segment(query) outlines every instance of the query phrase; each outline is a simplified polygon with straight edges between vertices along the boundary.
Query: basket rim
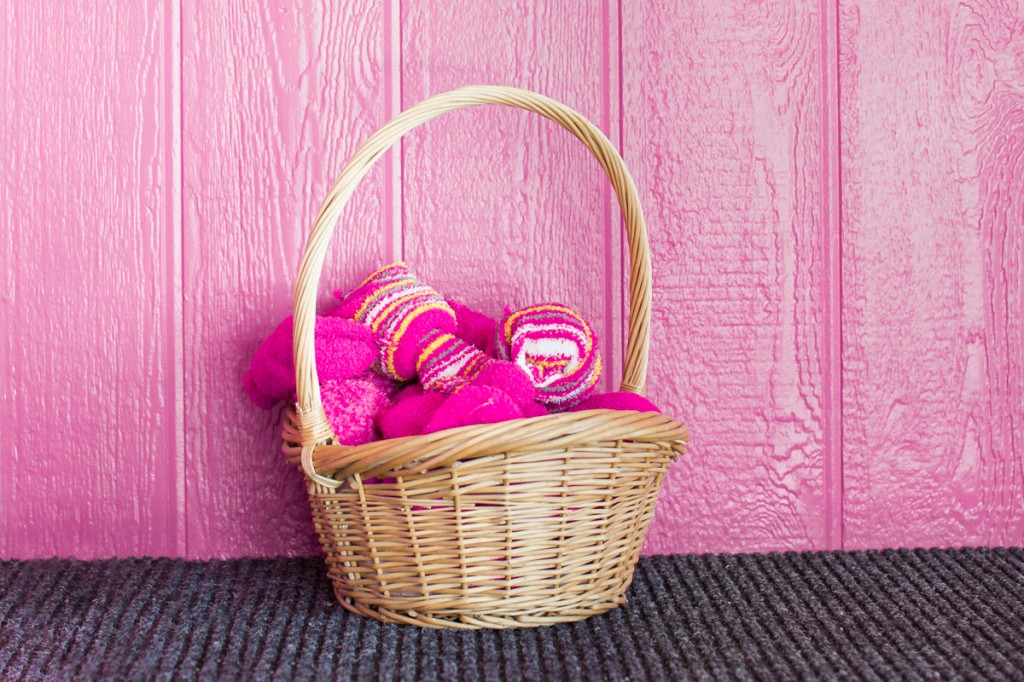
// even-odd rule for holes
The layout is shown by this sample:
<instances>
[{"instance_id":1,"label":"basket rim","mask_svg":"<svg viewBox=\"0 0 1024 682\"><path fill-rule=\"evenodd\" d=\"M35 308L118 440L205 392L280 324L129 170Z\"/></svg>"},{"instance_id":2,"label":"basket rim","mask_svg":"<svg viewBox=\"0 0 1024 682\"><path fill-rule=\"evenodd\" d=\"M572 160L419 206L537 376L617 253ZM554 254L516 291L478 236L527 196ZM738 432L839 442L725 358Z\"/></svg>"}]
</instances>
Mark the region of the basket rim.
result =
<instances>
[{"instance_id":1,"label":"basket rim","mask_svg":"<svg viewBox=\"0 0 1024 682\"><path fill-rule=\"evenodd\" d=\"M600 409L561 413L453 428L428 434L381 440L357 446L324 443L301 447L298 406L292 404L285 410L282 422L283 451L291 464L302 464L307 477L326 487L336 487L351 476L378 476L401 469L421 472L453 464L512 451L524 453L555 449L569 449L596 442L622 441L625 448L629 442L663 442L678 456L684 453L690 434L685 425L662 413L627 410Z\"/></svg>"}]
</instances>

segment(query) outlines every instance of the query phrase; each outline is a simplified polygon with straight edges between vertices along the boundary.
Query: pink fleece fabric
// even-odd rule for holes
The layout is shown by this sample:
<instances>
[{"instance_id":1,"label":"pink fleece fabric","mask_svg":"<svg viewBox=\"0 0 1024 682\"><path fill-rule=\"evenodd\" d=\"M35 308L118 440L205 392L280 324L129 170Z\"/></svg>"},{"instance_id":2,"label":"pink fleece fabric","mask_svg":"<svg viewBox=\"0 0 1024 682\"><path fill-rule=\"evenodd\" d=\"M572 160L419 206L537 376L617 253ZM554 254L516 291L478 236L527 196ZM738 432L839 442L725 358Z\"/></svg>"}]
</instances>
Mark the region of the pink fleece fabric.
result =
<instances>
[{"instance_id":1,"label":"pink fleece fabric","mask_svg":"<svg viewBox=\"0 0 1024 682\"><path fill-rule=\"evenodd\" d=\"M529 375L513 362L494 360L490 360L478 376L470 382L471 386L487 387L499 389L509 397L520 408L535 403L538 396L536 388L531 380Z\"/></svg>"},{"instance_id":2,"label":"pink fleece fabric","mask_svg":"<svg viewBox=\"0 0 1024 682\"><path fill-rule=\"evenodd\" d=\"M562 410L572 407L591 395L600 376L602 367L597 338L592 328L580 314L568 307L557 303L549 303L525 308L506 314L496 328L495 347L498 359L513 361L529 374L538 392L538 400L554 410Z\"/></svg>"},{"instance_id":3,"label":"pink fleece fabric","mask_svg":"<svg viewBox=\"0 0 1024 682\"><path fill-rule=\"evenodd\" d=\"M368 378L361 379L332 380L321 383L321 394L326 416L339 444L352 446L364 444L378 439L373 425L375 417L379 411L391 404L386 391L380 383Z\"/></svg>"},{"instance_id":4,"label":"pink fleece fabric","mask_svg":"<svg viewBox=\"0 0 1024 682\"><path fill-rule=\"evenodd\" d=\"M395 396L393 405L382 410L377 416L377 427L384 439L395 438L423 434L454 427L502 421L509 419L547 415L548 411L544 406L528 398L520 402L513 399L509 394L497 387L473 381L450 396L437 391L424 391L421 385L413 384L403 389Z\"/></svg>"},{"instance_id":5,"label":"pink fleece fabric","mask_svg":"<svg viewBox=\"0 0 1024 682\"><path fill-rule=\"evenodd\" d=\"M523 418L527 418L543 416L550 414L547 408L541 404L536 402L532 402L522 406Z\"/></svg>"},{"instance_id":6,"label":"pink fleece fabric","mask_svg":"<svg viewBox=\"0 0 1024 682\"><path fill-rule=\"evenodd\" d=\"M597 394L593 395L569 410L574 412L595 409L629 410L633 411L662 413L660 409L652 402L643 396L628 392L609 392L611 393Z\"/></svg>"},{"instance_id":7,"label":"pink fleece fabric","mask_svg":"<svg viewBox=\"0 0 1024 682\"><path fill-rule=\"evenodd\" d=\"M393 402L396 396L402 388L401 385L371 369L366 371L357 378L368 382L373 385L386 394L390 402Z\"/></svg>"},{"instance_id":8,"label":"pink fleece fabric","mask_svg":"<svg viewBox=\"0 0 1024 682\"><path fill-rule=\"evenodd\" d=\"M438 292L420 282L404 263L398 262L383 267L371 274L354 290L346 294L335 292L335 296L341 299L339 306L331 313L349 318L370 328L381 349L378 370L385 375L397 380L406 381L416 377L416 364L422 349L421 339L434 330L453 335L457 326L455 314Z\"/></svg>"},{"instance_id":9,"label":"pink fleece fabric","mask_svg":"<svg viewBox=\"0 0 1024 682\"><path fill-rule=\"evenodd\" d=\"M466 386L453 395L447 397L436 411L423 429L424 434L462 426L499 422L523 417L522 410L504 392L490 387Z\"/></svg>"},{"instance_id":10,"label":"pink fleece fabric","mask_svg":"<svg viewBox=\"0 0 1024 682\"><path fill-rule=\"evenodd\" d=\"M494 358L494 339L497 320L472 309L455 300L447 299L445 300L455 313L457 325L454 335L474 346L479 350L486 352L490 351L489 355Z\"/></svg>"},{"instance_id":11,"label":"pink fleece fabric","mask_svg":"<svg viewBox=\"0 0 1024 682\"><path fill-rule=\"evenodd\" d=\"M420 385L414 384L403 389L395 396L393 405L379 412L376 419L377 426L383 438L388 439L422 434L427 424L440 406L448 398L445 394L434 392L424 392Z\"/></svg>"},{"instance_id":12,"label":"pink fleece fabric","mask_svg":"<svg viewBox=\"0 0 1024 682\"><path fill-rule=\"evenodd\" d=\"M378 356L378 348L369 329L362 325L337 317L318 316L315 323L315 351L317 371L321 381L349 379L363 374ZM259 347L243 380L244 387L253 402L262 409L268 409L293 395L295 388L295 369L293 353L293 322L291 316L285 318Z\"/></svg>"}]
</instances>

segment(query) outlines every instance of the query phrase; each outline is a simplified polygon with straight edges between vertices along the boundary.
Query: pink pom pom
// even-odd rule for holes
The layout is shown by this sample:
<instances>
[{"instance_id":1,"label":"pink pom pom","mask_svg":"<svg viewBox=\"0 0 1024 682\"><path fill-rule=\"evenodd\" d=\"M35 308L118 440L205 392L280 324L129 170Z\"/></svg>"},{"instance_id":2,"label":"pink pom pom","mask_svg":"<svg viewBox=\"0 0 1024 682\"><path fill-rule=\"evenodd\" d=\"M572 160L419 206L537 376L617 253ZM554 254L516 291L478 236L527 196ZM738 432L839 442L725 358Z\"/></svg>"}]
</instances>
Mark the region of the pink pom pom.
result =
<instances>
[{"instance_id":1,"label":"pink pom pom","mask_svg":"<svg viewBox=\"0 0 1024 682\"><path fill-rule=\"evenodd\" d=\"M498 389L487 387L466 386L456 393L446 398L423 430L424 434L462 426L499 422L522 417L522 411L507 395Z\"/></svg>"},{"instance_id":2,"label":"pink pom pom","mask_svg":"<svg viewBox=\"0 0 1024 682\"><path fill-rule=\"evenodd\" d=\"M378 385L366 380L352 379L326 381L321 386L321 394L326 416L339 444L348 445L361 445L377 439L374 427L374 418L379 411L389 405L389 400L385 391Z\"/></svg>"},{"instance_id":3,"label":"pink pom pom","mask_svg":"<svg viewBox=\"0 0 1024 682\"><path fill-rule=\"evenodd\" d=\"M645 397L629 392L609 392L611 393L597 394L592 396L570 410L574 412L595 409L606 409L661 413L660 409Z\"/></svg>"}]
</instances>

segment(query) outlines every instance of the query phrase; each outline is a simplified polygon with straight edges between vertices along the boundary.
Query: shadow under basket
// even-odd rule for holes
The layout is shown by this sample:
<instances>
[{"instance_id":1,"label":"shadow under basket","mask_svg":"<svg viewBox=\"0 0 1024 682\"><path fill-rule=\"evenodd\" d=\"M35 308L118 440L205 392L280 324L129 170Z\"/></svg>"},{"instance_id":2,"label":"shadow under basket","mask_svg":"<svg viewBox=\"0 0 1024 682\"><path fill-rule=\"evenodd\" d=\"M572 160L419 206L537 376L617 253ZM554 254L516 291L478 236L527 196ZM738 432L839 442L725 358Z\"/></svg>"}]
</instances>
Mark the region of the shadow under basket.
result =
<instances>
[{"instance_id":1,"label":"shadow under basket","mask_svg":"<svg viewBox=\"0 0 1024 682\"><path fill-rule=\"evenodd\" d=\"M609 176L622 209L630 250L630 320L621 390L643 393L647 368L651 291L647 237L635 187L617 152L604 135L577 112L535 93L497 86L474 86L444 93L404 111L369 138L348 163L321 208L300 268L295 300L295 351L298 403L286 410L283 426L284 453L305 471L316 530L323 548L336 597L349 610L385 621L432 627L479 628L531 627L574 621L607 611L623 603L667 467L685 448L687 429L663 414L651 412L591 410L464 427L421 436L379 441L356 447L336 445L322 407L313 351L316 292L327 247L339 213L360 179L385 150L412 128L445 112L482 104L502 104L537 112L566 128L591 150Z\"/></svg>"}]
</instances>

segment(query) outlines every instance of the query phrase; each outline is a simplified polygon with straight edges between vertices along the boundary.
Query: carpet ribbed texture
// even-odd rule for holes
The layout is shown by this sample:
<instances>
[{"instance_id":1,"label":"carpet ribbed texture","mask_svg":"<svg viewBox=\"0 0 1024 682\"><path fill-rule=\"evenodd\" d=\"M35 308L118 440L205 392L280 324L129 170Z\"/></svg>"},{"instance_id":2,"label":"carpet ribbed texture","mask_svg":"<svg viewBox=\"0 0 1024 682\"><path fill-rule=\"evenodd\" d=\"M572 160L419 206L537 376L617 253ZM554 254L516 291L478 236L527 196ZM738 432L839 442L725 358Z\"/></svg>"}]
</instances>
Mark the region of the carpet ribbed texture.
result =
<instances>
[{"instance_id":1,"label":"carpet ribbed texture","mask_svg":"<svg viewBox=\"0 0 1024 682\"><path fill-rule=\"evenodd\" d=\"M978 549L721 556L670 556L642 558L626 606L585 621L550 628L498 631L436 631L386 624L349 614L334 602L321 559L255 559L203 562L163 559L82 561L58 560L0 562L0 679L280 679L523 680L826 679L1024 679L1024 549Z\"/></svg>"}]
</instances>

